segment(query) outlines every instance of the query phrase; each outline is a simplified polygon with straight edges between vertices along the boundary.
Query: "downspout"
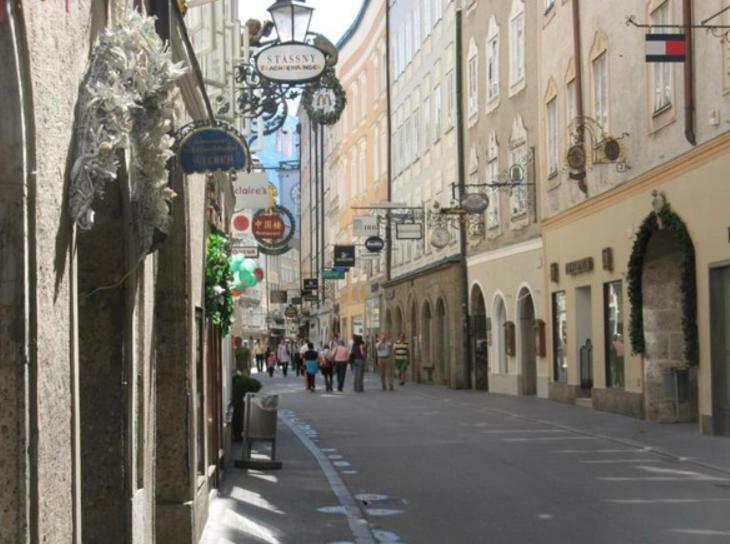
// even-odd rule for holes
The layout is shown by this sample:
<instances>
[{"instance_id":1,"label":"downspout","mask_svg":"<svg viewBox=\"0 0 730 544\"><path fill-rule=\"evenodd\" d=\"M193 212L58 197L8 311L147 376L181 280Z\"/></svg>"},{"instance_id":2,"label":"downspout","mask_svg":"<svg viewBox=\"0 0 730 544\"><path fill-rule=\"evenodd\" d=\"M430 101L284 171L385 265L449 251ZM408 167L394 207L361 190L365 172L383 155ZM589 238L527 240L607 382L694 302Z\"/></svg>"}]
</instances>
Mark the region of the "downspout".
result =
<instances>
[{"instance_id":1,"label":"downspout","mask_svg":"<svg viewBox=\"0 0 730 544\"><path fill-rule=\"evenodd\" d=\"M693 42L693 31L691 27L693 23L693 5L692 0L683 0L683 24L685 28L686 40L686 57L684 65L685 110L685 137L692 146L696 146L695 121L694 65L693 58L694 49Z\"/></svg>"},{"instance_id":2,"label":"downspout","mask_svg":"<svg viewBox=\"0 0 730 544\"><path fill-rule=\"evenodd\" d=\"M320 234L321 268L323 273L325 265L325 216L325 177L324 140L324 124L318 124L320 136L319 141L320 180L319 192L320 202ZM326 295L323 277L321 285L320 284L322 305L326 302Z\"/></svg>"},{"instance_id":3,"label":"downspout","mask_svg":"<svg viewBox=\"0 0 730 544\"><path fill-rule=\"evenodd\" d=\"M318 193L318 187L320 175L319 170L319 142L317 124L313 124L311 128L314 140L314 149L315 153L314 158L315 165L314 186L315 205L313 217L314 225L314 233L315 261L316 271L315 276L320 280L318 286L320 293L323 288L322 281L322 270L320 240L320 232L319 215L321 203L316 200ZM319 309L320 304L320 297L318 295L317 305Z\"/></svg>"},{"instance_id":4,"label":"downspout","mask_svg":"<svg viewBox=\"0 0 730 544\"><path fill-rule=\"evenodd\" d=\"M391 89L391 43L390 20L390 0L386 0L385 5L385 26L386 48L386 92L387 146L387 201L390 202L392 198L392 153L391 138L392 120ZM386 254L386 282L390 282L392 278L392 232L390 220L390 212L386 212L386 224L385 228L387 253Z\"/></svg>"},{"instance_id":5,"label":"downspout","mask_svg":"<svg viewBox=\"0 0 730 544\"><path fill-rule=\"evenodd\" d=\"M573 10L573 29L574 51L575 81L576 103L577 127L577 140L580 145L584 145L585 141L583 90L582 51L581 31L580 8L580 0L573 0L572 4ZM586 179L586 173L585 170L581 173L582 177L578 181L579 188L587 197L588 189Z\"/></svg>"},{"instance_id":6,"label":"downspout","mask_svg":"<svg viewBox=\"0 0 730 544\"><path fill-rule=\"evenodd\" d=\"M466 216L461 216L459 234L461 259L460 263L462 320L462 336L464 368L463 387L470 390L472 381L472 352L470 338L469 294L467 256L467 229L468 225ZM466 193L465 180L464 137L463 86L463 68L462 9L457 9L456 14L456 56L455 60L456 80L456 117L458 174L459 194L460 198Z\"/></svg>"}]
</instances>

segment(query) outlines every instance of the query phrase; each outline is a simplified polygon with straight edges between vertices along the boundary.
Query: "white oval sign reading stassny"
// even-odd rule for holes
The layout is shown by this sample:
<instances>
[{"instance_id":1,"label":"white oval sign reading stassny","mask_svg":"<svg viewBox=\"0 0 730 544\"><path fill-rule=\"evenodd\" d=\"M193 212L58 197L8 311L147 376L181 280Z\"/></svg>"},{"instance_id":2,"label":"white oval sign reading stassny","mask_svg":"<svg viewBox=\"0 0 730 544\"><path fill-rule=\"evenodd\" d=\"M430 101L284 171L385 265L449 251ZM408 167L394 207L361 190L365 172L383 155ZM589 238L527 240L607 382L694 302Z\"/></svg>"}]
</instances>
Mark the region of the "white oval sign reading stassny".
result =
<instances>
[{"instance_id":1,"label":"white oval sign reading stassny","mask_svg":"<svg viewBox=\"0 0 730 544\"><path fill-rule=\"evenodd\" d=\"M276 44L261 51L256 58L256 68L263 77L275 81L289 83L304 82L312 80L320 76L326 68L326 61L325 54L316 47L304 44Z\"/></svg>"}]
</instances>

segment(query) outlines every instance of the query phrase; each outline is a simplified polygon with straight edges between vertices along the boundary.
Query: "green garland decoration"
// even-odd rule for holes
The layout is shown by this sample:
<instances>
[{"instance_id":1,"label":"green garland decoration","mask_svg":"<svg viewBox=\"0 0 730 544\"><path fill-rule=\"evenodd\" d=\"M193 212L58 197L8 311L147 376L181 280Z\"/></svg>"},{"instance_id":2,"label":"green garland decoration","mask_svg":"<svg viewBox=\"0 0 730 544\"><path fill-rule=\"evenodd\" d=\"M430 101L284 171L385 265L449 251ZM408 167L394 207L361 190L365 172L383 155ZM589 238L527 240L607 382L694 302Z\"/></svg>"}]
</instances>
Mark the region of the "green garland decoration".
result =
<instances>
[{"instance_id":1,"label":"green garland decoration","mask_svg":"<svg viewBox=\"0 0 730 544\"><path fill-rule=\"evenodd\" d=\"M229 262L229 258L231 254L231 243L222 233L214 232L208 235L206 247L206 282L205 286L206 308L206 316L213 324L220 326L223 337L229 333L233 322L234 305L230 287L234 278Z\"/></svg>"},{"instance_id":2,"label":"green garland decoration","mask_svg":"<svg viewBox=\"0 0 730 544\"><path fill-rule=\"evenodd\" d=\"M315 123L322 125L332 125L338 122L347 104L347 99L345 91L336 75L335 69L330 67L326 69L322 76L314 82L307 85L302 94L302 103L310 119ZM331 111L327 111L323 108L318 108L314 107L315 93L331 90L335 98L335 102Z\"/></svg>"},{"instance_id":3,"label":"green garland decoration","mask_svg":"<svg viewBox=\"0 0 730 544\"><path fill-rule=\"evenodd\" d=\"M685 340L685 358L689 365L694 366L699 363L699 345L697 321L697 299L695 255L694 246L686 226L679 216L671 210L669 205L665 204L659 212L650 214L643 222L636 237L628 265L628 293L631 305L630 326L630 340L633 353L644 354L646 350L643 316L642 272L648 246L652 236L661 228L670 232L679 244L682 252L680 288L682 299L682 327Z\"/></svg>"}]
</instances>

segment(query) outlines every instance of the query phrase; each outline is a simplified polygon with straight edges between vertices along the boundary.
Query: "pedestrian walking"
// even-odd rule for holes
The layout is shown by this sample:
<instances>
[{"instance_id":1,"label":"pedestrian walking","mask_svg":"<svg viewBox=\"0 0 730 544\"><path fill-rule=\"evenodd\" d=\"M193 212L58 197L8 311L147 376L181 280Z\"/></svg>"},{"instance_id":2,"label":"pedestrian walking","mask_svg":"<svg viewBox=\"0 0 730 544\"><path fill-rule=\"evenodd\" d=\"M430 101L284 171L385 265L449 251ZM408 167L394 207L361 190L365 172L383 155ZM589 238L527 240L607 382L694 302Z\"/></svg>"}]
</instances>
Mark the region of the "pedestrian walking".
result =
<instances>
[{"instance_id":1,"label":"pedestrian walking","mask_svg":"<svg viewBox=\"0 0 730 544\"><path fill-rule=\"evenodd\" d=\"M401 333L393 347L395 362L395 366L401 386L405 385L406 374L409 364L409 346L405 339L405 334Z\"/></svg>"},{"instance_id":2,"label":"pedestrian walking","mask_svg":"<svg viewBox=\"0 0 730 544\"><path fill-rule=\"evenodd\" d=\"M290 356L288 342L282 341L279 345L277 352L277 357L279 365L282 369L283 376L286 377L288 374L288 369L290 362Z\"/></svg>"},{"instance_id":3,"label":"pedestrian walking","mask_svg":"<svg viewBox=\"0 0 730 544\"><path fill-rule=\"evenodd\" d=\"M360 335L355 335L353 338L353 343L350 358L353 364L354 382L354 392L364 392L365 359L367 352L367 350Z\"/></svg>"},{"instance_id":4,"label":"pedestrian walking","mask_svg":"<svg viewBox=\"0 0 730 544\"><path fill-rule=\"evenodd\" d=\"M314 346L310 341L307 345L307 350L304 354L304 358L306 369L306 379L307 389L313 393L315 390L315 382L318 369L318 365L319 353L314 348Z\"/></svg>"},{"instance_id":5,"label":"pedestrian walking","mask_svg":"<svg viewBox=\"0 0 730 544\"><path fill-rule=\"evenodd\" d=\"M383 391L387 390L394 391L394 374L393 351L393 344L390 342L387 334L382 334L376 346L376 351L378 359L378 366L380 371L381 381Z\"/></svg>"},{"instance_id":6,"label":"pedestrian walking","mask_svg":"<svg viewBox=\"0 0 730 544\"><path fill-rule=\"evenodd\" d=\"M234 356L236 367L236 371L246 376L250 375L251 359L251 352L246 341L245 343L241 337L234 337Z\"/></svg>"},{"instance_id":7,"label":"pedestrian walking","mask_svg":"<svg viewBox=\"0 0 730 544\"><path fill-rule=\"evenodd\" d=\"M266 349L259 339L255 340L254 353L255 361L256 363L257 373L262 373L264 369L265 361L265 355Z\"/></svg>"},{"instance_id":8,"label":"pedestrian walking","mask_svg":"<svg viewBox=\"0 0 730 544\"><path fill-rule=\"evenodd\" d=\"M267 371L270 377L273 378L276 367L277 360L276 355L273 351L269 349L266 357Z\"/></svg>"},{"instance_id":9,"label":"pedestrian walking","mask_svg":"<svg viewBox=\"0 0 730 544\"><path fill-rule=\"evenodd\" d=\"M320 353L319 366L320 364L320 370L324 378L326 391L329 392L333 391L333 381L334 371L331 350L326 346Z\"/></svg>"},{"instance_id":10,"label":"pedestrian walking","mask_svg":"<svg viewBox=\"0 0 730 544\"><path fill-rule=\"evenodd\" d=\"M337 389L340 393L343 391L349 359L349 352L343 341L339 340L337 345L332 353L337 380Z\"/></svg>"}]
</instances>

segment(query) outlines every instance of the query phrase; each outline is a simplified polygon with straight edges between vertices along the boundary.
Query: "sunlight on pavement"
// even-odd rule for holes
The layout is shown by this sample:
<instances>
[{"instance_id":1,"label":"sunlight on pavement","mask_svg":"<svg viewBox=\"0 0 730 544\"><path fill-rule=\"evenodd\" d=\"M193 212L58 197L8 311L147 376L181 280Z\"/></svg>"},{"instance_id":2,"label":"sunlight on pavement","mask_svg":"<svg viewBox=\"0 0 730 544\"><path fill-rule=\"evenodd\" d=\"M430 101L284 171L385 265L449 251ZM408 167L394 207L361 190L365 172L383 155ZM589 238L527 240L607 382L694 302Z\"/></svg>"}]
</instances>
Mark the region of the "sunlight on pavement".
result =
<instances>
[{"instance_id":1,"label":"sunlight on pavement","mask_svg":"<svg viewBox=\"0 0 730 544\"><path fill-rule=\"evenodd\" d=\"M286 513L279 509L264 498L260 494L251 492L239 487L233 489L230 495L232 498L251 505L278 514L283 515Z\"/></svg>"},{"instance_id":2,"label":"sunlight on pavement","mask_svg":"<svg viewBox=\"0 0 730 544\"><path fill-rule=\"evenodd\" d=\"M230 527L259 539L268 544L283 544L270 529L243 516L233 511L227 511L225 517L225 523Z\"/></svg>"}]
</instances>

